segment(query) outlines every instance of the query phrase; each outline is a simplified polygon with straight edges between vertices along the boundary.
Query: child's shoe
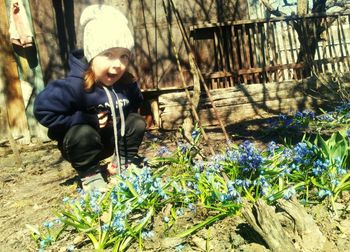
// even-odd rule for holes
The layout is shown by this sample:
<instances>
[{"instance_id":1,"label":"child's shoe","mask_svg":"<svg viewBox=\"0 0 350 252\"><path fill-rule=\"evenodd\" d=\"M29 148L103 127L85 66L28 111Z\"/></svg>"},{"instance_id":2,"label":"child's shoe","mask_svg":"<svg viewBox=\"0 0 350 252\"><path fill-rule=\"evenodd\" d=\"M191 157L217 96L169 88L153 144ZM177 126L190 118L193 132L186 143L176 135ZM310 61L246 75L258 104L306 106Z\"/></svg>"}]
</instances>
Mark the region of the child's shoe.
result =
<instances>
[{"instance_id":1,"label":"child's shoe","mask_svg":"<svg viewBox=\"0 0 350 252\"><path fill-rule=\"evenodd\" d=\"M108 189L108 185L100 172L97 172L97 173L83 177L84 178L81 178L83 190L87 193L92 191L97 190L101 192L106 192Z\"/></svg>"}]
</instances>

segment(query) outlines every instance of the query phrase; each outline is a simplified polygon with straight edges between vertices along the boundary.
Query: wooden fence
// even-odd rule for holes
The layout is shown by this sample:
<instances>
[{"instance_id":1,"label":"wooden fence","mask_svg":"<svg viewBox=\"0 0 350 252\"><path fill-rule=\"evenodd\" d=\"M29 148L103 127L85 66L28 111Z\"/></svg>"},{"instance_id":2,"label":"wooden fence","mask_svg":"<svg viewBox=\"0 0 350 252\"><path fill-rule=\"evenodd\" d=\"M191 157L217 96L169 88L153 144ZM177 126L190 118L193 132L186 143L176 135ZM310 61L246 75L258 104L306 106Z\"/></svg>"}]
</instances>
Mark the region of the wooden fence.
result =
<instances>
[{"instance_id":1,"label":"wooden fence","mask_svg":"<svg viewBox=\"0 0 350 252\"><path fill-rule=\"evenodd\" d=\"M210 89L225 88L240 84L275 82L304 79L309 76L304 69L308 68L312 70L308 73L317 73L338 71L339 72L350 71L350 13L342 14L328 14L312 15L301 17L294 16L282 17L272 19L237 21L218 23L204 23L196 25L190 27L192 42L202 72L206 78ZM307 39L314 38L317 44L313 53L309 51L309 45L302 39L297 34L303 35ZM312 60L304 60L300 59L301 50L315 55ZM297 24L300 28L299 33L295 28Z\"/></svg>"}]
</instances>

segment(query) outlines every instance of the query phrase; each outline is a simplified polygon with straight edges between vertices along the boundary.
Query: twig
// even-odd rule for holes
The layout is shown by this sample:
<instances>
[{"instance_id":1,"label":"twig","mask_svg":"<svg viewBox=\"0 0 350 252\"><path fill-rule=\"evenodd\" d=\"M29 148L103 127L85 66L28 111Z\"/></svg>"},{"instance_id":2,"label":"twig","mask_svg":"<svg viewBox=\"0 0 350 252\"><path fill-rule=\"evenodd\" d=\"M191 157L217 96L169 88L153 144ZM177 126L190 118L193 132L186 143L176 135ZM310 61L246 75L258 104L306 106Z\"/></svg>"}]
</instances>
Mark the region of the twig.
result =
<instances>
[{"instance_id":1,"label":"twig","mask_svg":"<svg viewBox=\"0 0 350 252\"><path fill-rule=\"evenodd\" d=\"M216 118L222 130L224 135L227 142L229 144L230 140L224 125L219 115L214 102L207 86L203 76L195 60L194 54L184 27L182 20L174 3L173 0L169 0L170 4L175 15L176 20L183 38L185 45L187 51L190 59L190 63L192 61L194 64L194 69L198 76L199 76L200 80L202 83L209 100L210 101ZM164 7L165 9L165 4Z\"/></svg>"},{"instance_id":2,"label":"twig","mask_svg":"<svg viewBox=\"0 0 350 252\"><path fill-rule=\"evenodd\" d=\"M2 113L2 111L0 111L2 117L2 121L3 121L5 125L5 129L7 133L7 137L10 144L10 145L15 157L15 160L17 164L20 168L24 168L23 167L22 159L21 159L19 151L16 145L16 143L12 135L11 131L7 117L6 113ZM6 106L5 104L5 112L7 111Z\"/></svg>"},{"instance_id":3,"label":"twig","mask_svg":"<svg viewBox=\"0 0 350 252\"><path fill-rule=\"evenodd\" d=\"M197 112L192 100L186 84L179 59L179 57L174 41L172 37L171 29L169 24L170 20L166 20L168 21L168 27L170 39L172 43L173 49L176 59L177 64L181 79L186 95L187 98L191 108L192 114L197 122L200 129L205 140L212 155L216 155L215 154L213 147L210 145L208 137L202 126ZM163 4L165 13L167 18L169 17L166 8L164 0L163 0Z\"/></svg>"}]
</instances>

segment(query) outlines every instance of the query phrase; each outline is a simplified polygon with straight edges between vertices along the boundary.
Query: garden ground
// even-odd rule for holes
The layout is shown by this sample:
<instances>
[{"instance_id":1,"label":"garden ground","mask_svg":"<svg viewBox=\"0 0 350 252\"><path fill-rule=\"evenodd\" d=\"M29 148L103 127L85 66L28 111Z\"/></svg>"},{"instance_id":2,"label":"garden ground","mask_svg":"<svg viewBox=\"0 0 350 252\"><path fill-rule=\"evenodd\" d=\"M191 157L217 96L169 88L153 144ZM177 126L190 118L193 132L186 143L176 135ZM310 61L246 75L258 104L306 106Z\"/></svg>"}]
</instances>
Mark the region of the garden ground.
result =
<instances>
[{"instance_id":1,"label":"garden ground","mask_svg":"<svg viewBox=\"0 0 350 252\"><path fill-rule=\"evenodd\" d=\"M21 168L18 164L7 141L0 146L0 203L1 207L0 218L0 251L37 251L37 246L31 238L30 231L27 227L28 224L35 226L41 225L46 220L54 216L54 211L62 206L62 199L66 196L76 195L78 180L74 171L68 163L62 159L59 152L56 148L54 142L50 142L18 146L23 164ZM242 216L233 216L217 222L211 226L203 229L190 237L181 239L175 238L164 230L164 225L160 217L154 219L154 227L155 235L149 239L144 241L143 251L174 251L182 249L182 251L269 251L266 244ZM337 205L339 216L334 216L321 204L307 209L308 213L312 216L322 233L327 239L326 245L322 248L315 248L311 251L348 251L350 246L350 208L346 194ZM239 143L243 140L248 139L259 145L263 145L276 135L271 133L267 136L263 135L264 123L255 123L240 125L231 128L229 132L233 137L234 142ZM141 147L140 154L150 158L154 156L161 145L167 147L171 150L176 148L176 135L172 132L157 132L147 135ZM90 245L86 243L84 238L67 232L60 241L51 248L52 251L65 251L68 245L74 244L76 251L88 251L92 250ZM202 215L206 214L199 211L193 216L185 215L176 221L176 226L172 228L172 232L188 229L200 220ZM223 139L219 133L208 133L218 150ZM139 251L137 243L130 247L129 251Z\"/></svg>"}]
</instances>

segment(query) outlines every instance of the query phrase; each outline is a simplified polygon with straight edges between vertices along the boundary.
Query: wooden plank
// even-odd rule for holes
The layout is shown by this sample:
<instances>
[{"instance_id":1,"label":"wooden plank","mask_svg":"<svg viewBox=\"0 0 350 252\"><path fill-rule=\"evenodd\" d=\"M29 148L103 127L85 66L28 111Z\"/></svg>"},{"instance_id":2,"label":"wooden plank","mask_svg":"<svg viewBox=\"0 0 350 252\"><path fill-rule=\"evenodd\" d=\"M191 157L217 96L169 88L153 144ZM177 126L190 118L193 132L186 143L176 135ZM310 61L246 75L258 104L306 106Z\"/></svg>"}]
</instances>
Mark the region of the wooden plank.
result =
<instances>
[{"instance_id":1,"label":"wooden plank","mask_svg":"<svg viewBox=\"0 0 350 252\"><path fill-rule=\"evenodd\" d=\"M292 29L292 32L293 42L295 46L295 51L296 55L295 59L297 60L294 62L298 62L298 55L300 50L300 46L299 44L298 46L299 42L297 42L297 35L295 29ZM302 69L297 69L295 70L297 78L298 79L302 79Z\"/></svg>"},{"instance_id":2,"label":"wooden plank","mask_svg":"<svg viewBox=\"0 0 350 252\"><path fill-rule=\"evenodd\" d=\"M28 143L30 140L30 136L29 129L25 112L25 108L23 100L21 85L18 74L11 42L9 41L8 26L8 17L6 5L6 0L0 0L0 35L1 39L0 44L0 59L1 57L0 66L0 106L7 109L7 111L2 111L7 118L11 131L13 137L16 138L20 137L22 143ZM6 135L5 129L6 125L3 125L0 130L1 135Z\"/></svg>"},{"instance_id":3,"label":"wooden plank","mask_svg":"<svg viewBox=\"0 0 350 252\"><path fill-rule=\"evenodd\" d=\"M268 36L269 36L267 23L264 23L262 29L263 27L262 33L263 39L262 43L264 52L263 57L264 55L264 62L263 67L267 67L271 65L270 62L270 54L271 50L269 50L269 40ZM266 81L268 82L272 82L273 80L270 72L266 71Z\"/></svg>"},{"instance_id":4,"label":"wooden plank","mask_svg":"<svg viewBox=\"0 0 350 252\"><path fill-rule=\"evenodd\" d=\"M257 61L256 56L257 58L257 53L256 49L257 49L256 43L255 32L253 31L255 28L255 26L252 26L251 28L250 26L248 30L250 39L251 47L252 65L252 67L257 67ZM254 83L260 83L260 81L259 74L254 74Z\"/></svg>"},{"instance_id":5,"label":"wooden plank","mask_svg":"<svg viewBox=\"0 0 350 252\"><path fill-rule=\"evenodd\" d=\"M215 105L218 107L234 106L247 104L250 103L254 104L254 103L271 101L276 100L283 100L293 98L304 97L305 95L303 92L296 90L295 91L291 90L278 90L277 92L273 92L273 93L265 91L254 95L245 95L238 96L233 99L232 97L227 96L221 99L216 98L215 101ZM210 102L206 101L208 100L204 100L200 102L200 107L210 107Z\"/></svg>"},{"instance_id":6,"label":"wooden plank","mask_svg":"<svg viewBox=\"0 0 350 252\"><path fill-rule=\"evenodd\" d=\"M337 31L339 44L340 48L341 56L343 57L346 55L350 55L347 49L346 38L344 34L343 24L340 19L341 19L340 15L337 19ZM350 59L349 59L345 62L344 63L344 70L347 69L347 71L350 71ZM350 24L349 25L350 27Z\"/></svg>"},{"instance_id":7,"label":"wooden plank","mask_svg":"<svg viewBox=\"0 0 350 252\"><path fill-rule=\"evenodd\" d=\"M273 115L278 115L281 113L290 113L290 111L297 111L300 107L301 102L304 109L312 108L313 105L320 105L321 101L311 99L310 97L297 97L299 98L286 99L281 101L279 100L268 101L259 103L239 105L235 106L221 107L217 109L219 113L221 118L224 118L225 122L230 123L235 123L249 119L269 117ZM167 129L173 129L177 127L182 124L184 116L182 115L187 113L187 110L182 110L177 107L171 110L167 113L161 113L162 128ZM211 109L203 109L199 111L199 115L203 126L209 126L218 125Z\"/></svg>"},{"instance_id":8,"label":"wooden plank","mask_svg":"<svg viewBox=\"0 0 350 252\"><path fill-rule=\"evenodd\" d=\"M339 54L336 49L334 36L333 31L333 25L330 25L329 27L330 33L331 43L331 47L333 50L334 55L339 55ZM341 66L340 62L336 62L336 68L338 72L342 72L341 67Z\"/></svg>"},{"instance_id":9,"label":"wooden plank","mask_svg":"<svg viewBox=\"0 0 350 252\"><path fill-rule=\"evenodd\" d=\"M313 23L313 30L314 34L313 35L316 39L319 35L317 33L317 23L321 21L317 19L315 19ZM319 63L317 64L316 65L316 72L319 73L323 72L322 66L323 65ZM316 53L317 57L319 60L321 56L319 48L319 43L317 41Z\"/></svg>"},{"instance_id":10,"label":"wooden plank","mask_svg":"<svg viewBox=\"0 0 350 252\"><path fill-rule=\"evenodd\" d=\"M287 26L288 40L290 48L289 48L292 61L293 62L297 62L295 61L294 50L293 41L293 37L291 33L292 26L287 20Z\"/></svg>"},{"instance_id":11,"label":"wooden plank","mask_svg":"<svg viewBox=\"0 0 350 252\"><path fill-rule=\"evenodd\" d=\"M213 98L214 102L218 100L225 99L230 99L234 102L242 97L257 97L261 94L265 94L265 97L274 97L275 93L287 91L292 94L294 93L298 93L298 86L301 85L296 82L290 81L292 82L287 82L279 83L277 86L276 83L257 84L243 85L237 85L231 88L226 88L224 93L220 90L210 90L210 93ZM184 92L179 92L175 93L164 94L159 96L159 107L162 109L168 106L172 106L185 105L188 103L186 96ZM207 99L202 99L202 103L208 103Z\"/></svg>"},{"instance_id":12,"label":"wooden plank","mask_svg":"<svg viewBox=\"0 0 350 252\"><path fill-rule=\"evenodd\" d=\"M238 53L237 51L238 47L236 31L235 26L231 26L232 40L232 45L233 63L233 68L237 74L239 67L239 62ZM241 81L240 80L240 77L236 74L235 75L235 81L238 85Z\"/></svg>"},{"instance_id":13,"label":"wooden plank","mask_svg":"<svg viewBox=\"0 0 350 252\"><path fill-rule=\"evenodd\" d=\"M217 34L215 30L213 30L213 38L214 54L214 61L215 63L214 68L215 70L220 69L220 59L221 61L220 54L220 49L218 45L218 41Z\"/></svg>"},{"instance_id":14,"label":"wooden plank","mask_svg":"<svg viewBox=\"0 0 350 252\"><path fill-rule=\"evenodd\" d=\"M284 27L284 22L281 22L281 28L283 48L285 60L285 62L282 62L288 64L290 63L288 52L287 43L287 34L288 26L286 27ZM291 70L290 72L289 69L287 71L283 71L284 73L286 72L287 74L287 79L291 79L294 77L291 74Z\"/></svg>"},{"instance_id":15,"label":"wooden plank","mask_svg":"<svg viewBox=\"0 0 350 252\"><path fill-rule=\"evenodd\" d=\"M310 108L314 101L314 100L309 97L298 97L289 99L268 101L259 103L239 105L235 106L217 108L221 118L224 118L227 123L232 123L241 121L246 120L250 118L259 117L263 115L277 115L281 113L290 113L290 111L297 111L300 107L300 102L302 102L305 109ZM200 110L199 113L202 123L203 121L204 126L207 121L207 125L213 125L217 124L217 123L210 108L205 110Z\"/></svg>"},{"instance_id":16,"label":"wooden plank","mask_svg":"<svg viewBox=\"0 0 350 252\"><path fill-rule=\"evenodd\" d=\"M276 41L275 36L274 22L269 22L267 23L268 29L268 38L272 56L272 61L270 65L274 66L278 64L278 57ZM274 77L273 80L274 81L278 82L279 81L278 79L277 70L275 71L271 71Z\"/></svg>"},{"instance_id":17,"label":"wooden plank","mask_svg":"<svg viewBox=\"0 0 350 252\"><path fill-rule=\"evenodd\" d=\"M263 30L263 26L259 26L256 23L254 27L257 35L257 43L258 49L257 47L258 55L258 60L259 64L255 67L264 67L265 65L265 56L264 58L265 50L263 44L263 36L262 32ZM262 75L262 80L260 80L264 83L266 83L267 77L266 72L264 72L260 75Z\"/></svg>"},{"instance_id":18,"label":"wooden plank","mask_svg":"<svg viewBox=\"0 0 350 252\"><path fill-rule=\"evenodd\" d=\"M276 51L275 52L275 56L276 60L275 64L277 65L281 65L282 63L281 59L280 48L279 44L278 35L280 34L277 30L277 26L275 21L273 24L272 22L272 35L274 47ZM281 72L278 68L275 73L276 77L276 82L279 82L283 80L281 74Z\"/></svg>"},{"instance_id":19,"label":"wooden plank","mask_svg":"<svg viewBox=\"0 0 350 252\"><path fill-rule=\"evenodd\" d=\"M244 46L244 36L241 26L240 29L237 29L239 49L240 55L239 53L241 65L240 66L241 69L245 69L247 68L246 65L245 57ZM243 80L246 85L248 83L248 79L246 75L243 75Z\"/></svg>"},{"instance_id":20,"label":"wooden plank","mask_svg":"<svg viewBox=\"0 0 350 252\"><path fill-rule=\"evenodd\" d=\"M43 73L43 82L46 83L54 79L58 79L64 77L68 68L68 61L69 51L75 47L76 49L76 39L74 31L75 31L73 20L74 17L72 12L79 10L79 3L74 3L74 9L70 6L62 6L63 2L73 4L72 1L48 1L43 4L38 4L33 1L29 1L32 18L33 29L35 34L36 47L38 52L40 65ZM81 13L76 13L77 17Z\"/></svg>"},{"instance_id":21,"label":"wooden plank","mask_svg":"<svg viewBox=\"0 0 350 252\"><path fill-rule=\"evenodd\" d=\"M243 23L242 28L242 45L243 53L244 67L245 69L249 69L251 67L250 56L250 52L249 45L248 36L245 23L244 25ZM251 75L247 74L244 75L248 82L249 83L251 83L251 79L252 79Z\"/></svg>"},{"instance_id":22,"label":"wooden plank","mask_svg":"<svg viewBox=\"0 0 350 252\"><path fill-rule=\"evenodd\" d=\"M48 140L47 133L47 129L38 123L34 116L33 111L34 100L36 96L44 87L43 79L43 75L39 60L39 56L35 46L23 48L20 46L13 46L14 49L18 72L18 75L21 81L21 83L25 85L26 91L22 93L24 101L26 101L25 108L26 117L29 127L30 135L44 141ZM23 0L22 2L28 17L31 17L30 7L29 4L29 0ZM33 32L32 19L28 18L29 24ZM25 91L24 86L22 86L22 90ZM9 3L11 0L5 0ZM35 42L35 34L33 31L34 37Z\"/></svg>"},{"instance_id":23,"label":"wooden plank","mask_svg":"<svg viewBox=\"0 0 350 252\"><path fill-rule=\"evenodd\" d=\"M327 20L326 20L325 24L326 28L326 32L328 44L327 47L328 47L329 57L333 58L333 54L331 44L331 39L329 30L329 26ZM335 65L334 64L330 64L330 68L332 71L336 71Z\"/></svg>"}]
</instances>

